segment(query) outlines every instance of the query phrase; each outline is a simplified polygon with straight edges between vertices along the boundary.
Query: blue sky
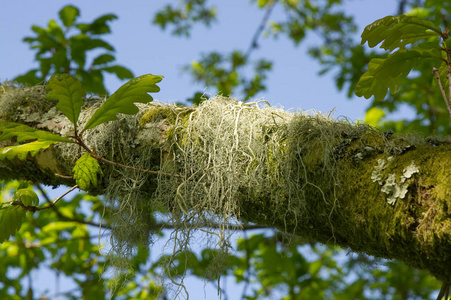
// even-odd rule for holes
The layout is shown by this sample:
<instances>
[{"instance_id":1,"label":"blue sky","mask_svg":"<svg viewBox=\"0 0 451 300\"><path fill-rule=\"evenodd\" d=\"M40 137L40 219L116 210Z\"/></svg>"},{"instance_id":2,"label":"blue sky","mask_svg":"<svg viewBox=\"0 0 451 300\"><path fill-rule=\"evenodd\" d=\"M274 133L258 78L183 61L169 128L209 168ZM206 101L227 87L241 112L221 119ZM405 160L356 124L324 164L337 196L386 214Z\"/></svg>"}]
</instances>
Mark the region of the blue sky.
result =
<instances>
[{"instance_id":1,"label":"blue sky","mask_svg":"<svg viewBox=\"0 0 451 300\"><path fill-rule=\"evenodd\" d=\"M192 82L189 76L180 70L183 66L200 57L200 53L214 50L226 53L236 49L246 50L265 12L255 8L255 4L240 0L212 1L218 8L218 21L210 30L200 25L196 27L190 39L173 37L167 32L162 32L158 27L151 25L151 20L156 11L167 3L177 3L177 1L148 1L143 0L127 1L98 0L94 1L74 1L48 0L42 1L17 0L3 2L0 12L0 80L11 79L37 65L33 60L34 54L22 40L24 36L31 35L30 25L46 26L49 19L57 18L57 13L64 5L72 4L81 9L81 20L89 22L103 14L115 13L120 18L111 23L112 34L105 38L116 48L117 62L131 69L136 76L148 73L166 76L161 83L161 92L155 95L156 99L164 101L182 101L192 96L195 91L214 91L206 87ZM335 107L335 116L343 115L352 119L363 118L369 100L357 97L351 101L346 98L345 93L338 93L331 74L326 76L316 76L321 66L306 55L307 47L315 42L315 36L311 35L309 39L299 47L295 48L292 42L284 38L275 39L261 37L260 48L251 55L254 60L266 56L274 61L274 71L269 75L267 91L259 94L272 104L279 104L287 109L292 108L313 109L327 113ZM368 24L377 19L396 12L398 1L388 0L351 0L346 2L346 12L355 16L361 30ZM113 91L122 84L111 76L106 81L109 90ZM283 17L283 10L276 8L270 20Z\"/></svg>"},{"instance_id":2,"label":"blue sky","mask_svg":"<svg viewBox=\"0 0 451 300\"><path fill-rule=\"evenodd\" d=\"M174 37L151 24L152 17L159 8L168 3L177 3L177 1L160 1L138 0L132 1L114 0L68 1L54 0L35 1L29 0L2 1L0 12L0 81L11 79L37 65L33 60L34 54L26 44L22 42L22 38L32 34L30 27L34 25L45 26L50 19L57 18L58 11L64 6L70 4L77 6L81 11L81 20L89 22L103 14L114 13L120 18L111 23L112 34L105 38L115 47L117 63L130 68L136 76L148 73L166 76L160 85L162 91L154 96L159 101L183 101L198 90L213 91L207 87L192 82L189 76L181 71L182 67L194 60L199 59L202 52L217 51L226 53L232 50L246 50L265 12L258 9L248 1L236 0L212 1L218 8L218 22L208 29L200 25L196 27L190 39ZM258 94L274 105L280 105L287 109L292 108L313 109L317 111L328 112L335 108L335 116L344 115L354 120L363 117L369 103L367 99L354 97L351 101L344 94L337 91L332 75L318 77L319 65L305 54L309 46L316 42L314 37L309 38L299 47L295 48L291 41L284 38L274 39L261 37L260 48L251 55L253 59L265 57L274 61L273 71L269 74L267 91ZM344 10L355 17L359 27L359 34L366 25L377 19L396 13L398 0L348 0ZM204 294L203 283L191 283L188 279L187 284L193 299L217 299L216 290L210 289ZM122 83L111 76L105 81L110 92L118 88ZM276 9L270 21L283 17L281 9ZM228 289L237 288L230 279Z\"/></svg>"}]
</instances>

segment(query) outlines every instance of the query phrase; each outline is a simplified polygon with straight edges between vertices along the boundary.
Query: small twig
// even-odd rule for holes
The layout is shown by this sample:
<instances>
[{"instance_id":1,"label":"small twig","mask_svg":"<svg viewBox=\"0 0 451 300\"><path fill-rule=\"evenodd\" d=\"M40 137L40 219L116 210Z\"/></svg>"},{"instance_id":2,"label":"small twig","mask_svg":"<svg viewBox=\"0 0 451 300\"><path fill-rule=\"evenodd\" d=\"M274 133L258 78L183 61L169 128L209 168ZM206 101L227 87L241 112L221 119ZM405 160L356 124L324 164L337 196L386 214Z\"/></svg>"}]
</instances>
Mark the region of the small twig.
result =
<instances>
[{"instance_id":1,"label":"small twig","mask_svg":"<svg viewBox=\"0 0 451 300\"><path fill-rule=\"evenodd\" d=\"M273 0L272 3L269 3L265 14L262 20L253 37L250 45L246 52L245 57L246 61L250 56L251 52L255 49L258 48L258 41L259 37L264 29L273 9L275 5L278 0Z\"/></svg>"},{"instance_id":2,"label":"small twig","mask_svg":"<svg viewBox=\"0 0 451 300\"><path fill-rule=\"evenodd\" d=\"M184 176L176 174L166 173L165 172L148 170L134 167L111 161L93 153L91 153L91 156L100 161L117 166L133 170L138 170L136 171L144 172L156 175L162 175L171 177L175 177L184 178Z\"/></svg>"},{"instance_id":3,"label":"small twig","mask_svg":"<svg viewBox=\"0 0 451 300\"><path fill-rule=\"evenodd\" d=\"M63 198L63 197L77 188L78 188L78 185L75 185L60 196L57 198L55 200L45 207L38 208L36 209L37 211L45 209L48 209L54 206L55 206L56 203Z\"/></svg>"},{"instance_id":4,"label":"small twig","mask_svg":"<svg viewBox=\"0 0 451 300\"><path fill-rule=\"evenodd\" d=\"M60 200L66 195L75 189L78 188L78 185L75 185L75 186L71 188L67 191L57 198L52 202L46 206L42 207L32 206L25 206L22 202L18 200L13 202L12 205L16 205L20 206L23 210L34 212L42 210L49 209L56 205L56 203Z\"/></svg>"},{"instance_id":5,"label":"small twig","mask_svg":"<svg viewBox=\"0 0 451 300\"><path fill-rule=\"evenodd\" d=\"M54 211L59 218L68 221L92 226L96 227L100 227L101 224L89 221L77 219L78 218L69 217L63 214L54 206L52 206L53 211ZM50 205L52 202L45 191L40 185L35 186L40 190L43 196ZM111 229L111 227L102 225L102 227L107 229Z\"/></svg>"},{"instance_id":6,"label":"small twig","mask_svg":"<svg viewBox=\"0 0 451 300\"><path fill-rule=\"evenodd\" d=\"M450 85L449 83L450 98L448 101L445 90L440 79L440 77L439 72L437 68L433 67L433 71L432 72L436 78L440 89L441 93L446 105L450 117L451 119L451 84ZM447 76L448 80L450 80L451 76L451 73L449 72L448 71Z\"/></svg>"},{"instance_id":7,"label":"small twig","mask_svg":"<svg viewBox=\"0 0 451 300\"><path fill-rule=\"evenodd\" d=\"M69 179L73 179L73 177L71 176L63 175L55 173L55 176L60 178Z\"/></svg>"}]
</instances>

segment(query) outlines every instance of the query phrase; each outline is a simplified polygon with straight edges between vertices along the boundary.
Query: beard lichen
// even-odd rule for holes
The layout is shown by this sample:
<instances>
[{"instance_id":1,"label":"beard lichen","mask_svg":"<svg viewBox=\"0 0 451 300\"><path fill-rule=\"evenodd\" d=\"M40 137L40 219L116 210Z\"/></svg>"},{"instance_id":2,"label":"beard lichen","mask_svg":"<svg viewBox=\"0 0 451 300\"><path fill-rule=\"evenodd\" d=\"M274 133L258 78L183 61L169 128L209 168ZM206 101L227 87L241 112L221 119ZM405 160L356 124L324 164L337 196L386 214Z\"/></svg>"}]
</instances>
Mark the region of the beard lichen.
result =
<instances>
[{"instance_id":1,"label":"beard lichen","mask_svg":"<svg viewBox=\"0 0 451 300\"><path fill-rule=\"evenodd\" d=\"M106 185L107 213L104 218L112 229L111 244L116 259L111 260L113 265L125 271L131 266L127 263L138 246L148 246L152 241L152 233L160 232L156 224L166 220L167 225L174 228L170 241L172 256L165 263L165 267L171 275L173 282L183 290L183 274L174 274L169 270L175 270L178 263L177 256L189 252L195 231L206 234L209 246L216 249L217 256L209 273L218 275L231 247L230 237L247 220L293 233L300 233L307 228L313 228L319 223L329 224L328 239L334 241L334 222L332 218L337 202L336 193L342 184L340 175L347 170L338 164L340 160L351 152L359 153L370 146L377 153L391 151L382 133L378 134L376 140L370 138L360 145L354 145L354 141L375 130L366 125L350 124L347 120L337 121L325 115L286 111L271 107L264 101L246 103L233 99L217 96L194 108L182 108L175 105L163 105L154 103L140 106L140 113L135 116L120 116L118 121L99 126L85 133L88 147L112 161L137 168L166 172L157 176L134 170L103 164L104 181ZM77 147L69 146L63 155L67 158L76 157L79 151ZM79 122L84 123L93 112L95 106L82 112ZM315 208L326 213L319 216L314 213ZM157 222L155 216L157 212L163 212Z\"/></svg>"}]
</instances>

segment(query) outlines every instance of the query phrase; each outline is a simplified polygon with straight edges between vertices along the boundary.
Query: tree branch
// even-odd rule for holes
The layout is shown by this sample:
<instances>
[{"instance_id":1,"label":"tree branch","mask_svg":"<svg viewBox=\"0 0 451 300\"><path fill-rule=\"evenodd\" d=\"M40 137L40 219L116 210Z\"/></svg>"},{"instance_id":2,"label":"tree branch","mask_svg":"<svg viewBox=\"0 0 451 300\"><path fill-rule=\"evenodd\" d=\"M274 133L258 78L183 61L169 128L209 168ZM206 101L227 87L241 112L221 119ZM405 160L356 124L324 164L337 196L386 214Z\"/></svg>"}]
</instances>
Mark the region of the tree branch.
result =
<instances>
[{"instance_id":1,"label":"tree branch","mask_svg":"<svg viewBox=\"0 0 451 300\"><path fill-rule=\"evenodd\" d=\"M43 207L33 206L26 206L19 200L14 201L11 205L15 205L19 206L24 210L29 211L34 213L34 212L52 208L56 205L57 202L63 198L63 197L77 188L78 188L78 185L75 185L67 191L53 201L48 201L49 203L48 205Z\"/></svg>"},{"instance_id":2,"label":"tree branch","mask_svg":"<svg viewBox=\"0 0 451 300\"><path fill-rule=\"evenodd\" d=\"M265 13L261 21L259 26L256 31L246 52L245 57L246 61L250 56L252 51L258 48L258 40L261 34L266 26L268 20L278 0L274 0L267 4L267 8Z\"/></svg>"},{"instance_id":3,"label":"tree branch","mask_svg":"<svg viewBox=\"0 0 451 300\"><path fill-rule=\"evenodd\" d=\"M129 223L128 233L134 234L133 226L148 222L143 231L144 236L150 231L172 227L171 224L155 224L149 215L155 212L171 213L174 227L188 229L191 233L195 228L217 226L224 231L226 222L238 222L256 224L242 227L246 229L270 227L298 237L304 241L338 245L353 251L390 259L399 259L411 266L428 270L439 279L448 282L451 278L451 255L447 255L451 246L451 219L449 215L451 204L451 191L449 183L451 176L451 145L444 143L429 144L427 139L405 135L387 135L363 124L357 125L331 119L321 115L312 116L287 112L269 107L247 106L235 100L219 98L214 101L206 101L186 114L177 114L172 106L152 106L152 115L165 117L149 119L145 126L139 125L143 112L138 116L125 116L115 122L106 123L100 131L89 131L91 146L102 143L101 156L117 158L122 163L149 169L160 169L168 173L184 174L184 178L169 176L150 176L137 172L126 172L108 164L102 166L104 174L90 193L101 194L112 191L114 200L121 205L118 216ZM25 160L0 160L0 178L32 178L34 182L58 185L68 181L53 174L70 174L74 163L74 155L62 155L59 146L51 148ZM25 122L42 129L49 123ZM215 216L220 218L221 222L214 223ZM121 138L116 137L120 128Z\"/></svg>"}]
</instances>

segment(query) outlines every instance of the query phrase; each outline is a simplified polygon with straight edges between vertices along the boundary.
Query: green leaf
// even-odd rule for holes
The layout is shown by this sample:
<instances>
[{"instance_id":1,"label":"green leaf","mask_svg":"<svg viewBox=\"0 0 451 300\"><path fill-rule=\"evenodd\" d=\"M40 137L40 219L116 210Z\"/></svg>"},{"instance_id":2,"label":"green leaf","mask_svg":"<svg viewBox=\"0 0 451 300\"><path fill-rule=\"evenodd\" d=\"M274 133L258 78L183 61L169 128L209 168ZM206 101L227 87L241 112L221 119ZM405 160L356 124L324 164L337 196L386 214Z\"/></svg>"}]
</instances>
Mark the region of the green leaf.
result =
<instances>
[{"instance_id":1,"label":"green leaf","mask_svg":"<svg viewBox=\"0 0 451 300\"><path fill-rule=\"evenodd\" d=\"M15 201L19 201L25 206L34 206L38 205L39 201L39 199L37 195L32 189L24 188L22 189L18 189L15 193L13 199Z\"/></svg>"},{"instance_id":2,"label":"green leaf","mask_svg":"<svg viewBox=\"0 0 451 300\"><path fill-rule=\"evenodd\" d=\"M70 37L67 42L71 45L71 57L74 62L79 65L79 69L83 69L86 62L86 55L88 51L94 49L98 48L102 48L110 51L114 51L113 46L103 40L99 39L95 39L88 36L84 34L81 34Z\"/></svg>"},{"instance_id":3,"label":"green leaf","mask_svg":"<svg viewBox=\"0 0 451 300\"><path fill-rule=\"evenodd\" d=\"M132 72L128 69L124 67L117 65L113 65L115 66L105 67L100 70L107 71L105 72L116 74L116 76L120 79L129 79L134 77Z\"/></svg>"},{"instance_id":4,"label":"green leaf","mask_svg":"<svg viewBox=\"0 0 451 300\"><path fill-rule=\"evenodd\" d=\"M364 96L367 99L374 95L377 101L383 100L387 93L388 88L392 94L398 90L401 79L406 78L407 76L414 67L428 59L437 60L441 64L441 57L440 48L434 43L425 43L412 50L402 49L397 51L389 56L385 59L378 58L370 60L368 67L368 71L363 74L356 86L355 92L358 97Z\"/></svg>"},{"instance_id":5,"label":"green leaf","mask_svg":"<svg viewBox=\"0 0 451 300\"><path fill-rule=\"evenodd\" d=\"M152 92L157 92L161 89L155 84L162 80L163 76L158 75L146 74L131 80L122 86L113 94L106 101L93 115L87 123L84 129L89 129L108 121L112 121L117 119L116 114L120 113L132 115L137 113L139 111L138 107L134 104L135 102L144 103L152 102L153 98L147 93Z\"/></svg>"},{"instance_id":6,"label":"green leaf","mask_svg":"<svg viewBox=\"0 0 451 300\"><path fill-rule=\"evenodd\" d=\"M20 228L22 224L25 214L25 212L16 209L10 206L6 209L0 211L0 243L9 239L9 237L14 235Z\"/></svg>"},{"instance_id":7,"label":"green leaf","mask_svg":"<svg viewBox=\"0 0 451 300\"><path fill-rule=\"evenodd\" d=\"M111 33L111 31L107 22L110 21L114 20L118 18L116 15L112 14L108 14L100 17L95 20L90 24L77 24L76 27L80 29L83 33L89 33L97 35L109 33Z\"/></svg>"},{"instance_id":8,"label":"green leaf","mask_svg":"<svg viewBox=\"0 0 451 300\"><path fill-rule=\"evenodd\" d=\"M46 91L51 91L46 96L47 99L52 100L58 100L57 108L66 115L73 124L76 125L82 107L84 103L82 98L86 96L86 93L80 81L74 77L68 74L56 74L51 77L46 87Z\"/></svg>"},{"instance_id":9,"label":"green leaf","mask_svg":"<svg viewBox=\"0 0 451 300\"><path fill-rule=\"evenodd\" d=\"M96 69L91 69L89 72L82 70L77 71L77 75L81 78L84 87L87 92L99 95L106 95L107 93L106 89L105 89L103 76L101 71Z\"/></svg>"},{"instance_id":10,"label":"green leaf","mask_svg":"<svg viewBox=\"0 0 451 300\"><path fill-rule=\"evenodd\" d=\"M77 160L73 169L74 175L76 182L80 189L84 190L88 190L92 186L97 187L97 174L101 172L101 170L98 161L92 157L91 157L89 153L85 153L84 155Z\"/></svg>"},{"instance_id":11,"label":"green leaf","mask_svg":"<svg viewBox=\"0 0 451 300\"><path fill-rule=\"evenodd\" d=\"M380 47L387 50L392 51L398 47L402 48L406 45L415 43L420 40L435 36L440 37L442 33L440 28L430 21L413 16L398 15L400 16L388 16L378 20L367 26L365 28L361 36L362 38L361 44L368 42L369 47L373 47L383 41L384 41Z\"/></svg>"},{"instance_id":12,"label":"green leaf","mask_svg":"<svg viewBox=\"0 0 451 300\"><path fill-rule=\"evenodd\" d=\"M0 132L2 133L0 136L0 141L4 141L12 138L16 136L18 142L30 141L35 139L40 142L45 141L50 141L55 143L62 142L73 143L73 141L65 137L60 136L47 131L39 130L33 128L26 125L12 122L8 122L0 121Z\"/></svg>"},{"instance_id":13,"label":"green leaf","mask_svg":"<svg viewBox=\"0 0 451 300\"><path fill-rule=\"evenodd\" d=\"M92 65L102 65L111 62L115 60L115 57L109 54L103 54L101 55L100 55L94 59Z\"/></svg>"},{"instance_id":14,"label":"green leaf","mask_svg":"<svg viewBox=\"0 0 451 300\"><path fill-rule=\"evenodd\" d=\"M37 130L26 125L16 123L0 121L0 141L4 141L17 136L17 141L20 142L28 141L37 139L36 141L20 145L5 147L0 149L0 160L7 159L13 159L17 156L20 160L25 160L29 152L33 157L42 149L46 149L51 145L60 142L74 143L73 141L67 138L53 134L47 131Z\"/></svg>"},{"instance_id":15,"label":"green leaf","mask_svg":"<svg viewBox=\"0 0 451 300\"><path fill-rule=\"evenodd\" d=\"M80 15L80 11L75 7L71 5L68 5L61 9L59 13L60 18L65 26L68 27L72 26L76 18Z\"/></svg>"},{"instance_id":16,"label":"green leaf","mask_svg":"<svg viewBox=\"0 0 451 300\"><path fill-rule=\"evenodd\" d=\"M32 157L38 154L40 150L48 148L51 145L57 142L45 141L41 142L35 141L37 142L33 142L21 145L5 147L0 149L0 161L5 159L12 160L17 156L20 160L25 160L29 153Z\"/></svg>"}]
</instances>

